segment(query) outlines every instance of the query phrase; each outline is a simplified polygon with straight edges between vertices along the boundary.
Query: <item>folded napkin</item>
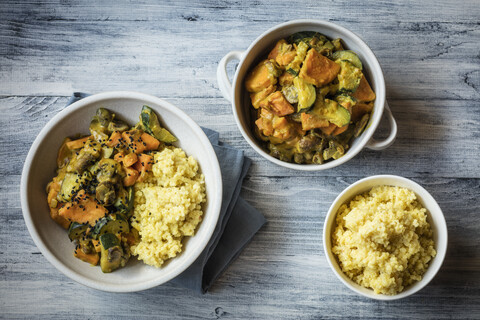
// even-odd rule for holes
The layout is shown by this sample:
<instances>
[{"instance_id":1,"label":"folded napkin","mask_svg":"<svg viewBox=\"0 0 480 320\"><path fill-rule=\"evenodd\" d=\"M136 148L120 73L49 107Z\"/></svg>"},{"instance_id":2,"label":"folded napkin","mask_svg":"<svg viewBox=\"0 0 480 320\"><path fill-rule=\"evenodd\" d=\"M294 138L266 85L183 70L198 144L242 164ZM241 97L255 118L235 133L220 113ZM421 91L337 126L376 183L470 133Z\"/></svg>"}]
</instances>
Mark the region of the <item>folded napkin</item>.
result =
<instances>
[{"instance_id":1,"label":"folded napkin","mask_svg":"<svg viewBox=\"0 0 480 320\"><path fill-rule=\"evenodd\" d=\"M213 283L240 253L256 233L266 222L264 216L239 196L243 181L252 161L243 155L243 151L235 149L219 141L219 133L206 128L202 128L213 146L219 162L223 181L223 194L221 210L218 222L212 237L204 250L193 264L181 274L170 282L205 294ZM82 99L90 94L76 92L70 99L67 105Z\"/></svg>"}]
</instances>

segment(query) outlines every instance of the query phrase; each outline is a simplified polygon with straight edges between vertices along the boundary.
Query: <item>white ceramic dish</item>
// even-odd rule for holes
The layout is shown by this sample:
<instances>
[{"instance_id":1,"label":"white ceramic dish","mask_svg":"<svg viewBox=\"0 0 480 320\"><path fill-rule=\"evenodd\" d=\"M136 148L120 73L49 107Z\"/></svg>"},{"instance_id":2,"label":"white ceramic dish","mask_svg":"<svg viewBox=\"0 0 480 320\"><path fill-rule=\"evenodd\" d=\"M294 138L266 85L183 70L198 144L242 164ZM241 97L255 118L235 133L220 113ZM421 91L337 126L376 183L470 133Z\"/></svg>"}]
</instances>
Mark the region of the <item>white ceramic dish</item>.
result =
<instances>
[{"instance_id":1,"label":"white ceramic dish","mask_svg":"<svg viewBox=\"0 0 480 320\"><path fill-rule=\"evenodd\" d=\"M217 79L219 87L224 97L232 103L233 112L237 125L243 136L253 149L265 158L274 163L292 169L314 171L328 169L344 163L352 158L365 147L375 150L385 149L394 142L397 131L396 123L385 99L385 82L381 68L375 56L368 46L354 33L338 25L329 22L318 20L294 20L276 26L268 30L257 38L246 51L233 51L228 53L220 62L217 69ZM352 50L358 54L364 66L364 71L376 95L375 103L371 119L362 135L354 140L348 152L340 158L320 165L310 164L297 164L285 162L270 156L262 147L255 137L252 128L252 122L250 118L250 100L244 85L244 80L249 70L268 54L278 40L300 31L317 31L332 39L341 37L348 49ZM382 117L385 108L390 124L390 134L384 141L376 141L372 137ZM236 70L233 82L230 81L227 71L227 65L234 60L240 60L239 64Z\"/></svg>"},{"instance_id":2,"label":"white ceramic dish","mask_svg":"<svg viewBox=\"0 0 480 320\"><path fill-rule=\"evenodd\" d=\"M87 97L67 107L52 118L37 136L26 158L21 179L21 202L24 218L29 231L35 243L42 253L56 268L75 281L96 289L115 292L129 292L147 289L161 284L175 277L191 265L203 250L211 237L217 222L220 210L222 195L222 184L220 168L214 150L208 139L199 126L181 110L169 103L154 96L133 92L108 92ZM127 266L109 274L104 274L99 267L93 267L73 257L73 245L68 239L67 232L50 218L47 204L45 187L54 176L57 152L64 138L79 133L88 134L89 123L97 108L104 107L112 111L120 118L132 125L137 123L143 105L147 105L154 109L163 123L179 140L175 144L197 160L205 177L207 199L204 218L195 235L185 241L184 250L180 255L170 261L163 267L157 269L131 258Z\"/></svg>"},{"instance_id":3,"label":"white ceramic dish","mask_svg":"<svg viewBox=\"0 0 480 320\"><path fill-rule=\"evenodd\" d=\"M448 234L445 219L441 209L432 196L421 186L411 180L402 177L391 175L379 175L368 177L358 181L347 188L336 198L328 211L324 225L323 240L324 251L327 260L335 275L349 288L357 293L370 298L380 300L394 300L404 298L417 292L427 285L434 277L439 270L444 260L446 254L448 241ZM357 195L366 192L375 186L386 185L404 187L414 191L420 203L427 209L428 213L427 219L431 226L433 231L433 236L437 253L431 262L422 280L408 287L402 292L396 295L390 295L376 294L370 289L365 288L357 284L350 279L342 272L334 255L331 251L331 233L335 226L335 218L338 210L341 205L347 202Z\"/></svg>"}]
</instances>

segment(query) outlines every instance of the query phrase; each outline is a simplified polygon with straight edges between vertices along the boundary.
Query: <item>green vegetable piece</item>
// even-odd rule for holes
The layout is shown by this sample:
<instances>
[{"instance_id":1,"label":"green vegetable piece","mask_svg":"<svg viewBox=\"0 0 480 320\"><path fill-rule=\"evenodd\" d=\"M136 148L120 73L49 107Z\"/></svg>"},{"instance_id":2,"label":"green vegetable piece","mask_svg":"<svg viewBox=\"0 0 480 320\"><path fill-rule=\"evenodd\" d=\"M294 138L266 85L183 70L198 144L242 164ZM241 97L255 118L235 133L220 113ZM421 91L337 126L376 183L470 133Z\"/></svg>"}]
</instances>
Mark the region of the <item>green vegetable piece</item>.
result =
<instances>
[{"instance_id":1,"label":"green vegetable piece","mask_svg":"<svg viewBox=\"0 0 480 320\"><path fill-rule=\"evenodd\" d=\"M68 234L69 238L71 241L82 238L85 236L85 233L89 226L88 224L81 224L76 222L72 222L69 227Z\"/></svg>"},{"instance_id":2,"label":"green vegetable piece","mask_svg":"<svg viewBox=\"0 0 480 320\"><path fill-rule=\"evenodd\" d=\"M350 122L351 118L351 115L349 111L340 105L335 101L328 99L326 99L323 101L317 99L314 107L310 112L314 114L320 118L328 121L338 126L338 127L342 127Z\"/></svg>"},{"instance_id":3,"label":"green vegetable piece","mask_svg":"<svg viewBox=\"0 0 480 320\"><path fill-rule=\"evenodd\" d=\"M108 127L110 123L114 117L109 111L103 108L99 108L97 111L90 124L89 129L95 140L102 143L108 140L109 136L109 132Z\"/></svg>"},{"instance_id":4,"label":"green vegetable piece","mask_svg":"<svg viewBox=\"0 0 480 320\"><path fill-rule=\"evenodd\" d=\"M152 135L160 141L167 143L172 143L178 140L169 131L162 127L161 127L157 116L151 108L145 105L144 105L141 112L140 117L140 122L142 125L142 129L146 132Z\"/></svg>"},{"instance_id":5,"label":"green vegetable piece","mask_svg":"<svg viewBox=\"0 0 480 320\"><path fill-rule=\"evenodd\" d=\"M123 188L118 191L117 198L114 204L113 204L117 211L118 212L120 213L128 216L131 211L133 207L134 196L134 192L133 187L126 187L128 188Z\"/></svg>"},{"instance_id":6,"label":"green vegetable piece","mask_svg":"<svg viewBox=\"0 0 480 320\"><path fill-rule=\"evenodd\" d=\"M342 145L335 141L331 140L329 142L329 147L323 151L323 156L324 160L327 160L331 158L335 159L335 160L339 158L344 155L345 151L345 149Z\"/></svg>"},{"instance_id":7,"label":"green vegetable piece","mask_svg":"<svg viewBox=\"0 0 480 320\"><path fill-rule=\"evenodd\" d=\"M287 72L294 74L294 73L288 71L288 70L292 70L296 73L295 76L299 73L301 65L305 59L309 47L306 43L302 42L300 42L297 47L296 54L296 55L292 62L289 63L286 67Z\"/></svg>"},{"instance_id":8,"label":"green vegetable piece","mask_svg":"<svg viewBox=\"0 0 480 320\"><path fill-rule=\"evenodd\" d=\"M316 91L313 85L308 83L301 78L295 77L293 81L295 87L298 93L298 99L297 112L299 113L304 112L310 109L314 105L316 97Z\"/></svg>"},{"instance_id":9,"label":"green vegetable piece","mask_svg":"<svg viewBox=\"0 0 480 320\"><path fill-rule=\"evenodd\" d=\"M289 68L285 71L295 76L298 76L299 72L294 70L295 69Z\"/></svg>"},{"instance_id":10,"label":"green vegetable piece","mask_svg":"<svg viewBox=\"0 0 480 320\"><path fill-rule=\"evenodd\" d=\"M89 172L85 171L82 175L75 173L66 173L61 186L60 191L57 196L57 199L61 202L67 202L71 201L73 197L77 194L79 190L84 189L91 182L92 178Z\"/></svg>"},{"instance_id":11,"label":"green vegetable piece","mask_svg":"<svg viewBox=\"0 0 480 320\"><path fill-rule=\"evenodd\" d=\"M331 41L334 47L334 50L337 51L343 51L344 49L342 42L343 41L339 38L337 38Z\"/></svg>"},{"instance_id":12,"label":"green vegetable piece","mask_svg":"<svg viewBox=\"0 0 480 320\"><path fill-rule=\"evenodd\" d=\"M345 60L343 61L348 61L361 70L363 70L363 66L361 61L356 53L352 51L348 50L345 50L341 51L337 51L332 54L333 61L334 60L338 62L339 61Z\"/></svg>"},{"instance_id":13,"label":"green vegetable piece","mask_svg":"<svg viewBox=\"0 0 480 320\"><path fill-rule=\"evenodd\" d=\"M108 131L111 132L117 131L121 132L126 131L130 129L129 125L123 121L122 120L114 119L108 125Z\"/></svg>"},{"instance_id":14,"label":"green vegetable piece","mask_svg":"<svg viewBox=\"0 0 480 320\"><path fill-rule=\"evenodd\" d=\"M367 124L369 120L370 116L369 114L365 114L355 125L354 133L354 137L358 137L363 131Z\"/></svg>"},{"instance_id":15,"label":"green vegetable piece","mask_svg":"<svg viewBox=\"0 0 480 320\"><path fill-rule=\"evenodd\" d=\"M340 72L338 76L339 84L339 91L343 93L354 93L360 84L361 79L363 75L361 69L357 68L350 61L342 60L338 62L340 64L341 68Z\"/></svg>"},{"instance_id":16,"label":"green vegetable piece","mask_svg":"<svg viewBox=\"0 0 480 320\"><path fill-rule=\"evenodd\" d=\"M97 239L103 235L107 233L114 234L129 232L130 229L127 221L122 215L118 214L114 214L101 218L95 225L92 232L92 238Z\"/></svg>"},{"instance_id":17,"label":"green vegetable piece","mask_svg":"<svg viewBox=\"0 0 480 320\"><path fill-rule=\"evenodd\" d=\"M109 273L121 267L125 266L128 259L124 253L122 248L118 239L114 234L110 233L104 233L100 238L101 249L100 254L101 252L100 264L102 272Z\"/></svg>"}]
</instances>

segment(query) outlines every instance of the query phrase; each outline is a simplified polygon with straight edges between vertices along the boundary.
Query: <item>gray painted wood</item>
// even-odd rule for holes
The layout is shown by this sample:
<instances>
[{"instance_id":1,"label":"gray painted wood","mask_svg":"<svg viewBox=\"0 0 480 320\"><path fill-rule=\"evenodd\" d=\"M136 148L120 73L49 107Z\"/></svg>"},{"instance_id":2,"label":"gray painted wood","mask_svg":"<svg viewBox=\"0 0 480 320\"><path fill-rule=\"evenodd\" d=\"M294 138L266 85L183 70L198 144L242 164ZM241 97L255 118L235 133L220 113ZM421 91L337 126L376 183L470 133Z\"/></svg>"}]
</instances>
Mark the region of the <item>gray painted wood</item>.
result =
<instances>
[{"instance_id":1,"label":"gray painted wood","mask_svg":"<svg viewBox=\"0 0 480 320\"><path fill-rule=\"evenodd\" d=\"M95 5L88 1L1 1L0 6L0 318L89 319L126 319L137 318L193 319L197 318L226 319L405 318L437 319L480 318L480 250L478 244L480 226L478 198L480 194L480 4L476 0L456 1L296 1L256 2L210 1L195 2L181 0L168 2L144 1L138 3L103 1ZM219 131L222 140L244 151L254 162L242 188L242 195L268 218L267 224L205 296L168 284L143 292L127 294L103 293L81 286L63 275L47 262L31 240L22 217L19 196L19 184L23 163L31 143L48 120L63 108L72 91L99 92L110 90L137 90L165 98L187 112L199 124ZM217 63L229 50L244 50L260 33L279 23L296 18L317 18L336 22L356 32L371 46L383 67L390 106L399 126L397 141L389 148L380 152L365 150L341 167L318 173L297 172L274 166L256 154L243 139L236 128L229 103L221 97L215 77ZM352 293L338 281L327 265L322 247L323 220L332 201L346 186L365 176L386 173L409 177L421 184L437 199L445 214L449 230L449 248L443 268L429 286L410 298L392 302L372 301ZM388 126L383 123L377 136L385 135Z\"/></svg>"}]
</instances>

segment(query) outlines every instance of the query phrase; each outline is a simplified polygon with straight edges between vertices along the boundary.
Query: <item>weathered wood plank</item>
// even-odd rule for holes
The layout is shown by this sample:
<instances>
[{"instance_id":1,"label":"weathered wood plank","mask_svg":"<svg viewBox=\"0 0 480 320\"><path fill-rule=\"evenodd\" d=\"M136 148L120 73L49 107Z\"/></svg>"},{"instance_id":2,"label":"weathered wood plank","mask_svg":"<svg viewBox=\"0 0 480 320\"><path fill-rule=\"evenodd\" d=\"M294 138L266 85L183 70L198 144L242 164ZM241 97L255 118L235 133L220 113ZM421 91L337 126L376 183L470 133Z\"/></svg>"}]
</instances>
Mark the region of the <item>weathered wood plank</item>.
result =
<instances>
[{"instance_id":1,"label":"weathered wood plank","mask_svg":"<svg viewBox=\"0 0 480 320\"><path fill-rule=\"evenodd\" d=\"M443 10L424 23L424 12L431 4L418 5L413 3L394 6L379 3L369 7L360 2L355 5L369 9L365 12L354 5L345 17L339 19L338 12L344 12L346 6L353 6L347 0L328 4L329 10L312 3L306 5L311 9L307 15L294 15L290 10L281 10L285 5L290 8L296 4L280 4L273 19L267 2L252 7L248 3L228 4L220 10L213 1L205 7L177 4L146 4L133 8L106 4L98 8L88 5L60 6L4 4L5 9L0 20L0 40L3 44L0 59L0 95L67 95L74 90L97 91L136 89L167 97L220 97L214 73L218 62L229 50L245 50L258 35L278 23L296 18L317 18L336 21L359 34L374 50L384 69L389 97L407 99L479 99L480 78L478 41L480 30L477 19L480 14L479 6L474 1L452 6L451 2L443 3L444 10L452 10L448 16L442 16ZM396 15L383 17L380 24L376 19L363 19L370 10L395 10ZM179 54L190 52L193 47L195 55ZM236 18L241 11L241 19ZM169 23L159 23L162 19ZM221 20L217 15L221 11Z\"/></svg>"}]
</instances>

